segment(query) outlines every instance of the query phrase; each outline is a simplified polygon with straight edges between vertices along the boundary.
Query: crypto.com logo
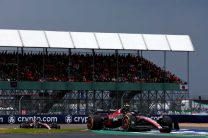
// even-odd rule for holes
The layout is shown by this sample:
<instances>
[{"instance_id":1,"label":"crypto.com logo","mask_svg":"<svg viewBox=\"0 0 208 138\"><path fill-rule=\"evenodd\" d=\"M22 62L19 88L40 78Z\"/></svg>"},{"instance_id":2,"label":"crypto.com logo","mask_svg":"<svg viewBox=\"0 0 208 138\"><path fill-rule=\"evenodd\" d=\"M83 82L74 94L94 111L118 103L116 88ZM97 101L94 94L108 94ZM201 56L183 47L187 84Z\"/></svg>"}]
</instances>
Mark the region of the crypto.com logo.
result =
<instances>
[{"instance_id":1,"label":"crypto.com logo","mask_svg":"<svg viewBox=\"0 0 208 138\"><path fill-rule=\"evenodd\" d=\"M11 115L8 117L8 123L13 124L15 123L15 116Z\"/></svg>"},{"instance_id":2,"label":"crypto.com logo","mask_svg":"<svg viewBox=\"0 0 208 138\"><path fill-rule=\"evenodd\" d=\"M68 115L66 116L65 117L65 122L69 124L72 123L72 116Z\"/></svg>"}]
</instances>

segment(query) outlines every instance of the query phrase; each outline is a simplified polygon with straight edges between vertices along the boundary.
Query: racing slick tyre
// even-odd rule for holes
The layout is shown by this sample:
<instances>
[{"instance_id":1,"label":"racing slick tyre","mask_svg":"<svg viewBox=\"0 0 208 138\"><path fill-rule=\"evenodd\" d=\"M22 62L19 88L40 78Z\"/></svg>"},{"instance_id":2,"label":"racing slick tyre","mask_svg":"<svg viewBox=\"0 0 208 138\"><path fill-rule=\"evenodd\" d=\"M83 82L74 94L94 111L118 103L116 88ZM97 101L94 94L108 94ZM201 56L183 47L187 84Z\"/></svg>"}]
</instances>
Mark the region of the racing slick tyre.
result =
<instances>
[{"instance_id":1,"label":"racing slick tyre","mask_svg":"<svg viewBox=\"0 0 208 138\"><path fill-rule=\"evenodd\" d=\"M56 129L60 129L60 125L57 124L53 127Z\"/></svg>"},{"instance_id":2,"label":"racing slick tyre","mask_svg":"<svg viewBox=\"0 0 208 138\"><path fill-rule=\"evenodd\" d=\"M20 126L20 128L29 128L29 125L25 123L21 123Z\"/></svg>"},{"instance_id":3,"label":"racing slick tyre","mask_svg":"<svg viewBox=\"0 0 208 138\"><path fill-rule=\"evenodd\" d=\"M60 129L60 125L59 125L55 123L51 123L53 124L49 125L50 128L59 129Z\"/></svg>"},{"instance_id":4,"label":"racing slick tyre","mask_svg":"<svg viewBox=\"0 0 208 138\"><path fill-rule=\"evenodd\" d=\"M24 124L22 122L20 125L20 128L24 128Z\"/></svg>"},{"instance_id":5,"label":"racing slick tyre","mask_svg":"<svg viewBox=\"0 0 208 138\"><path fill-rule=\"evenodd\" d=\"M57 125L56 129L60 129L61 128L60 125Z\"/></svg>"},{"instance_id":6,"label":"racing slick tyre","mask_svg":"<svg viewBox=\"0 0 208 138\"><path fill-rule=\"evenodd\" d=\"M98 115L92 115L94 116L89 116L87 120L87 128L93 130L99 130L103 128L103 119Z\"/></svg>"},{"instance_id":7,"label":"racing slick tyre","mask_svg":"<svg viewBox=\"0 0 208 138\"><path fill-rule=\"evenodd\" d=\"M163 116L163 118L161 118L158 122L163 128L159 131L165 133L170 133L173 127L172 128L173 122L171 118L172 117L167 116Z\"/></svg>"},{"instance_id":8,"label":"racing slick tyre","mask_svg":"<svg viewBox=\"0 0 208 138\"><path fill-rule=\"evenodd\" d=\"M125 115L122 121L122 127L124 131L128 131L132 130L132 128L131 124L134 123L135 123L136 119L135 116L131 115L132 114L128 114L126 115Z\"/></svg>"}]
</instances>

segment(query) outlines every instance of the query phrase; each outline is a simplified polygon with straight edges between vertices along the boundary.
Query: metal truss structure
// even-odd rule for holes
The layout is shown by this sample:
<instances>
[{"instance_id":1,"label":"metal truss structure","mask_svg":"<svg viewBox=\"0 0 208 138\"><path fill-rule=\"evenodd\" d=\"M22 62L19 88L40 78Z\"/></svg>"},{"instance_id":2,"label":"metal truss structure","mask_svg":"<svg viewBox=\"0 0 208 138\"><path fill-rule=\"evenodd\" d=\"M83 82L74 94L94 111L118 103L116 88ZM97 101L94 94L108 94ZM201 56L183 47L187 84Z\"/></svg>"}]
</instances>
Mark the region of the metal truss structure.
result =
<instances>
[{"instance_id":1,"label":"metal truss structure","mask_svg":"<svg viewBox=\"0 0 208 138\"><path fill-rule=\"evenodd\" d=\"M187 97L187 92L166 91L142 91L134 96L131 101L131 106L132 110L135 110L143 113L156 114L166 113L170 114L174 114L177 112L181 111L181 99L186 99Z\"/></svg>"},{"instance_id":2,"label":"metal truss structure","mask_svg":"<svg viewBox=\"0 0 208 138\"><path fill-rule=\"evenodd\" d=\"M35 90L31 91L27 90L1 90L0 103L2 108L0 111L0 115L19 114L61 114L82 115L86 115L102 109L107 111L111 109L119 108L126 105L126 104L130 105L130 110L138 111L142 113L156 114L165 113L175 114L176 112L181 110L182 99L186 99L188 94L187 92L165 91L130 91L123 92L119 91L120 92L110 91L39 91Z\"/></svg>"}]
</instances>

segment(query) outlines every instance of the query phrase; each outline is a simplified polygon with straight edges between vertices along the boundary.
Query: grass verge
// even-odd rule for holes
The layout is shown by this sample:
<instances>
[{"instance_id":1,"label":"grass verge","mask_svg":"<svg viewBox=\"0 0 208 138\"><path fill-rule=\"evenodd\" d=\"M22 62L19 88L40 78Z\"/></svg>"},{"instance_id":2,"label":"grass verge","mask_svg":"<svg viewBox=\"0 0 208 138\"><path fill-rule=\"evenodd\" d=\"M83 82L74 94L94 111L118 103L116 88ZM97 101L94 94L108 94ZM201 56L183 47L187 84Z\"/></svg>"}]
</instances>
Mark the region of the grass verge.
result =
<instances>
[{"instance_id":1,"label":"grass verge","mask_svg":"<svg viewBox=\"0 0 208 138\"><path fill-rule=\"evenodd\" d=\"M39 129L27 128L29 129L23 128L1 128L0 130L0 134L32 134L47 133L57 133L72 132L79 132L83 130L83 129L76 128L72 128L56 129L52 129L50 130L42 128L41 130L41 128Z\"/></svg>"}]
</instances>

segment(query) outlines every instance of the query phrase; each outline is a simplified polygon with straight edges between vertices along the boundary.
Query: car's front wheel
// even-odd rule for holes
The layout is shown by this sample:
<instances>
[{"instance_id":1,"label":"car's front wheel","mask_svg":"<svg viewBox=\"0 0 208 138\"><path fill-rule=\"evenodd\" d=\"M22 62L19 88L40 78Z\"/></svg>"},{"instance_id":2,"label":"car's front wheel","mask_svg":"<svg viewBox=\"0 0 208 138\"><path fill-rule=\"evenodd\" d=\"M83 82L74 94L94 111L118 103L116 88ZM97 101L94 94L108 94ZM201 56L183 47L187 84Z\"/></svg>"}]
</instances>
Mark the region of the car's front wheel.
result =
<instances>
[{"instance_id":1,"label":"car's front wheel","mask_svg":"<svg viewBox=\"0 0 208 138\"><path fill-rule=\"evenodd\" d=\"M129 115L125 115L122 121L122 127L124 131L129 131L133 128L132 127L131 125L135 123L136 123L136 119L135 116L128 114Z\"/></svg>"}]
</instances>

